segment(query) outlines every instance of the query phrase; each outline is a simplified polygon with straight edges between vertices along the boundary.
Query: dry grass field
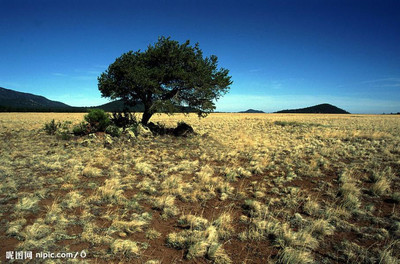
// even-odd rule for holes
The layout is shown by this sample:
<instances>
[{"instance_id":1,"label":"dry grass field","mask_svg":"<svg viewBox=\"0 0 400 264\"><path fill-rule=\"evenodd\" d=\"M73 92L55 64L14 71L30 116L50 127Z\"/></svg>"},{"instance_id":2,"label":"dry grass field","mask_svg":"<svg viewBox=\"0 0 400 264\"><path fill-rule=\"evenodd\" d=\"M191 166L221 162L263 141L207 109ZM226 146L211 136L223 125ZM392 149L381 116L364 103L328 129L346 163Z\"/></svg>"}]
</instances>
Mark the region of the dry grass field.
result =
<instances>
[{"instance_id":1,"label":"dry grass field","mask_svg":"<svg viewBox=\"0 0 400 264\"><path fill-rule=\"evenodd\" d=\"M0 244L1 262L6 262L6 251L33 251L33 262L42 263L42 259L35 259L36 252L85 252L86 258L46 260L48 263L212 263L400 263L400 116L268 114L212 114L202 120L195 115L155 115L151 120L173 128L179 120L191 124L198 135L187 137L159 136L135 139L116 138L110 146L104 147L104 134L62 140L43 131L44 124L50 120L80 122L85 114L47 113L0 113Z\"/></svg>"}]
</instances>

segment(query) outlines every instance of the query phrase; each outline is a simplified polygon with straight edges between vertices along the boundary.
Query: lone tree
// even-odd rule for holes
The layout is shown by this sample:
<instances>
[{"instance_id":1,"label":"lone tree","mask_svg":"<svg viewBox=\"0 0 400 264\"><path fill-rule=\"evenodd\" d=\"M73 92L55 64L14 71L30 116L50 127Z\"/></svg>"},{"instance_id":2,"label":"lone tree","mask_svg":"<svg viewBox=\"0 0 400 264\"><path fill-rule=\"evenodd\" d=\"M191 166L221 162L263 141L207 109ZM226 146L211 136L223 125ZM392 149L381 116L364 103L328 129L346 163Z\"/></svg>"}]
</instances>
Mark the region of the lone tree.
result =
<instances>
[{"instance_id":1,"label":"lone tree","mask_svg":"<svg viewBox=\"0 0 400 264\"><path fill-rule=\"evenodd\" d=\"M198 113L199 117L204 117L215 109L214 101L219 99L221 95L227 93L232 83L228 70L223 68L217 69L218 58L214 55L205 58L197 43L191 47L189 40L182 44L167 37L160 37L154 46L149 45L146 51L130 51L121 55L116 61L109 66L107 70L98 77L98 87L103 97L114 99L122 99L125 105L132 106L143 103L144 111L141 123L146 126L153 113L166 113L170 114L185 109Z\"/></svg>"}]
</instances>

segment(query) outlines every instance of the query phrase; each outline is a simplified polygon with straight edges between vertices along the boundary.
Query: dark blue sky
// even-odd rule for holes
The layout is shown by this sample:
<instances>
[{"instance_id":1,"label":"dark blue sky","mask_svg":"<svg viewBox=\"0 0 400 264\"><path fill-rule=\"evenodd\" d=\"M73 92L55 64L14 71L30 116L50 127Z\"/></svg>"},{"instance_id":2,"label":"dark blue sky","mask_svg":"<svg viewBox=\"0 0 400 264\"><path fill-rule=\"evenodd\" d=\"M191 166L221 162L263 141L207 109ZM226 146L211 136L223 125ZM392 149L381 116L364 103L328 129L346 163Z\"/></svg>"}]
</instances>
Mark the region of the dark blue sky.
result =
<instances>
[{"instance_id":1,"label":"dark blue sky","mask_svg":"<svg viewBox=\"0 0 400 264\"><path fill-rule=\"evenodd\" d=\"M97 76L107 68L121 54L130 50L145 50L148 44L156 42L159 35L170 36L176 40L198 42L205 55L218 55L220 66L229 69L234 82L229 93L217 102L217 111L235 111L253 108L270 112L288 108L306 107L315 104L329 102L354 113L400 112L400 1L336 0L292 1L286 0L266 1L117 1L112 1L0 0L0 86L20 91L38 94L76 106L97 105L105 102L97 88Z\"/></svg>"}]
</instances>

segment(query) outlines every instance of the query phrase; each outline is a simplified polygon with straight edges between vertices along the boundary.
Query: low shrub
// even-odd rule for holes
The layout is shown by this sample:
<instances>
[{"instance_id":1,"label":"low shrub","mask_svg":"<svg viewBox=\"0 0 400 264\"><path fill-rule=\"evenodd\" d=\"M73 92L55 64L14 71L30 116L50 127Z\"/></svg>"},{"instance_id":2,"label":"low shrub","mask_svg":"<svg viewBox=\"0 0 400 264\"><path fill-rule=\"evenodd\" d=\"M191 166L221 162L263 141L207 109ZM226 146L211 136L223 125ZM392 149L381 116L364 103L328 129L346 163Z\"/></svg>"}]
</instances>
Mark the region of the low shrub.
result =
<instances>
[{"instance_id":1,"label":"low shrub","mask_svg":"<svg viewBox=\"0 0 400 264\"><path fill-rule=\"evenodd\" d=\"M59 122L55 122L55 120L54 119L49 122L50 123L45 123L44 128L43 128L45 132L49 135L55 135L56 132L61 125L61 123Z\"/></svg>"},{"instance_id":2,"label":"low shrub","mask_svg":"<svg viewBox=\"0 0 400 264\"><path fill-rule=\"evenodd\" d=\"M70 130L70 126L72 122L70 121L66 121L61 124L56 132L56 137L61 139L63 140L67 140L71 139L72 135L71 131Z\"/></svg>"},{"instance_id":3,"label":"low shrub","mask_svg":"<svg viewBox=\"0 0 400 264\"><path fill-rule=\"evenodd\" d=\"M122 133L121 128L117 127L119 126L114 125L110 125L105 129L105 133L106 133L113 137L120 137L121 133Z\"/></svg>"},{"instance_id":4,"label":"low shrub","mask_svg":"<svg viewBox=\"0 0 400 264\"><path fill-rule=\"evenodd\" d=\"M56 122L54 119L49 122L50 123L45 123L44 127L44 131L48 134L51 135L56 135L56 137L64 140L68 140L72 137L70 129L71 121L66 121L62 123L60 122Z\"/></svg>"},{"instance_id":5,"label":"low shrub","mask_svg":"<svg viewBox=\"0 0 400 264\"><path fill-rule=\"evenodd\" d=\"M88 114L84 116L85 121L88 123L91 131L89 132L97 132L99 131L103 132L109 126L111 122L108 113L101 109L91 109Z\"/></svg>"},{"instance_id":6,"label":"low shrub","mask_svg":"<svg viewBox=\"0 0 400 264\"><path fill-rule=\"evenodd\" d=\"M73 134L77 136L81 136L86 135L90 133L90 130L87 123L85 122L81 122L80 124L76 125L73 129Z\"/></svg>"}]
</instances>

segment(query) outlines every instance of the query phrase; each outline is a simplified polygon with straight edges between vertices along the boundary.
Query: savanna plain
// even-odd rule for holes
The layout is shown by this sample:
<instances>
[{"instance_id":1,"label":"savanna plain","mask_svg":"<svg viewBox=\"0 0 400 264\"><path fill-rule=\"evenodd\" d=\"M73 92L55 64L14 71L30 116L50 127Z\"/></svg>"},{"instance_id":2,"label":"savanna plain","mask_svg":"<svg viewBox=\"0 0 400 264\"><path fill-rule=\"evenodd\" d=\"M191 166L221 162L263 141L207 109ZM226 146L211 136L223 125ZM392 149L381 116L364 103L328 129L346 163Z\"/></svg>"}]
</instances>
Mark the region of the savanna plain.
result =
<instances>
[{"instance_id":1,"label":"savanna plain","mask_svg":"<svg viewBox=\"0 0 400 264\"><path fill-rule=\"evenodd\" d=\"M400 116L368 115L252 114L230 114L214 113L201 120L195 115L154 115L151 120L174 128L179 120L190 124L197 134L186 137L162 136L132 137L121 136L105 144L105 134L99 133L65 139L44 133L43 126L52 120L77 124L83 119L84 113L0 113L0 244L1 262L19 262L6 258L6 251L33 251L33 263L237 263L400 263ZM83 252L87 257L72 259L35 259L36 252Z\"/></svg>"}]
</instances>

